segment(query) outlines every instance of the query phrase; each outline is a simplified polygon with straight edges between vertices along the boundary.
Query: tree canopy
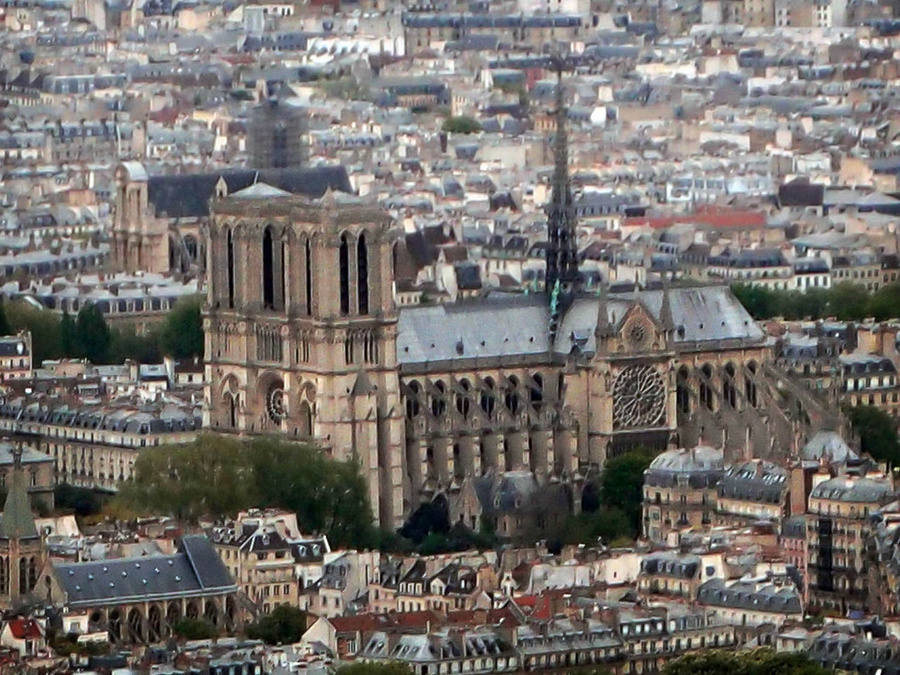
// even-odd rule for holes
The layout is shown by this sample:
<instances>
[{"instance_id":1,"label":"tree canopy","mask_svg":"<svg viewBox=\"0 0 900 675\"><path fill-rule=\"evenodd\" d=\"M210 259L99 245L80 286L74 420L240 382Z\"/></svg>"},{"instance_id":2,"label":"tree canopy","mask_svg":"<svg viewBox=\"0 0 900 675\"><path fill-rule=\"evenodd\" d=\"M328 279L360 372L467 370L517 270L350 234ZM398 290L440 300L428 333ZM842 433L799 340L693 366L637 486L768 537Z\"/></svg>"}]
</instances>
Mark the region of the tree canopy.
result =
<instances>
[{"instance_id":1,"label":"tree canopy","mask_svg":"<svg viewBox=\"0 0 900 675\"><path fill-rule=\"evenodd\" d=\"M6 315L5 307L5 303L0 298L0 336L5 335L9 335L12 333L12 329Z\"/></svg>"},{"instance_id":2,"label":"tree canopy","mask_svg":"<svg viewBox=\"0 0 900 675\"><path fill-rule=\"evenodd\" d=\"M180 300L167 318L161 330L161 340L164 353L175 358L202 358L204 350L204 337L201 314L202 301L198 296Z\"/></svg>"},{"instance_id":3,"label":"tree canopy","mask_svg":"<svg viewBox=\"0 0 900 675\"><path fill-rule=\"evenodd\" d=\"M22 300L5 303L0 306L0 334L9 334L26 329L32 333L33 359L37 365L47 359L70 358L86 358L96 364L122 363L126 358L142 363L159 362L164 355L179 358L202 358L204 341L201 314L201 298L196 296L180 299L163 323L146 334L137 334L132 327L113 328L108 325L105 317L98 307L89 303L82 306L75 318L65 311L60 315ZM7 329L2 331L5 319Z\"/></svg>"},{"instance_id":4,"label":"tree canopy","mask_svg":"<svg viewBox=\"0 0 900 675\"><path fill-rule=\"evenodd\" d=\"M195 522L203 514L217 517L230 516L252 507L280 507L296 512L298 520L306 531L324 532L335 545L364 548L371 546L376 537L366 483L356 463L331 459L315 446L288 442L272 437L259 437L248 440L204 434L191 443L183 445L167 445L149 448L142 452L135 464L133 479L123 485L119 495L120 503L134 511L167 514Z\"/></svg>"},{"instance_id":5,"label":"tree canopy","mask_svg":"<svg viewBox=\"0 0 900 675\"><path fill-rule=\"evenodd\" d=\"M858 321L871 317L881 321L900 317L900 283L891 284L873 292L869 291L863 285L851 282L835 284L831 289L811 288L802 292L798 290L776 290L752 284L734 284L731 289L753 318L761 320L776 317L792 320L834 317L842 321Z\"/></svg>"},{"instance_id":6,"label":"tree canopy","mask_svg":"<svg viewBox=\"0 0 900 675\"><path fill-rule=\"evenodd\" d=\"M306 613L298 608L287 605L278 605L268 614L261 617L247 627L247 636L251 639L261 640L270 645L284 645L297 643L305 632L307 627Z\"/></svg>"},{"instance_id":7,"label":"tree canopy","mask_svg":"<svg viewBox=\"0 0 900 675\"><path fill-rule=\"evenodd\" d=\"M662 670L662 675L771 675L776 673L780 675L825 675L833 671L823 668L814 662L804 653L778 653L770 649L758 649L748 652L729 652L717 650L697 652L686 655L665 665Z\"/></svg>"},{"instance_id":8,"label":"tree canopy","mask_svg":"<svg viewBox=\"0 0 900 675\"><path fill-rule=\"evenodd\" d=\"M86 358L93 363L107 363L109 355L109 350L112 338L104 316L99 307L91 303L87 303L79 310L75 324L75 342L76 356Z\"/></svg>"},{"instance_id":9,"label":"tree canopy","mask_svg":"<svg viewBox=\"0 0 900 675\"><path fill-rule=\"evenodd\" d=\"M186 640L207 640L217 637L217 632L215 626L206 619L198 618L183 617L174 623L172 628L173 632L176 636Z\"/></svg>"},{"instance_id":10,"label":"tree canopy","mask_svg":"<svg viewBox=\"0 0 900 675\"><path fill-rule=\"evenodd\" d=\"M862 405L847 409L853 431L860 437L860 449L873 457L876 461L887 462L896 467L900 467L900 440L898 440L897 423L889 414L874 406Z\"/></svg>"},{"instance_id":11,"label":"tree canopy","mask_svg":"<svg viewBox=\"0 0 900 675\"><path fill-rule=\"evenodd\" d=\"M570 517L561 536L565 543L594 543L598 538L608 543L626 539L632 540L640 534L643 483L644 473L655 455L649 450L637 449L607 460L599 480L587 484L582 497L582 511L579 515Z\"/></svg>"},{"instance_id":12,"label":"tree canopy","mask_svg":"<svg viewBox=\"0 0 900 675\"><path fill-rule=\"evenodd\" d=\"M466 116L454 116L446 119L442 126L442 130L447 133L470 134L477 133L482 130L481 124L474 118Z\"/></svg>"}]
</instances>

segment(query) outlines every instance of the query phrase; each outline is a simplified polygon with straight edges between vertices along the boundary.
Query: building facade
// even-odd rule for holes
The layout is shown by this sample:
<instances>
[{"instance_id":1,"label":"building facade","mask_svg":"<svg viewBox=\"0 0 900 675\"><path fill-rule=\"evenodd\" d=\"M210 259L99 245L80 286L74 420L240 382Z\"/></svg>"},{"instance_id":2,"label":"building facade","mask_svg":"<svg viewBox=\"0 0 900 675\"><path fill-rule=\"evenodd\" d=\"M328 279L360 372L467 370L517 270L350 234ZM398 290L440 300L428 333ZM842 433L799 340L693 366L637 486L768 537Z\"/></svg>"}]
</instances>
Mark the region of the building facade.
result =
<instances>
[{"instance_id":1,"label":"building facade","mask_svg":"<svg viewBox=\"0 0 900 675\"><path fill-rule=\"evenodd\" d=\"M677 436L696 439L701 432L724 447L742 446L763 457L771 451L770 432L790 446L796 429L790 407L768 410L770 354L760 329L725 287L649 290L626 295L582 294L560 309L544 295L495 296L447 305L396 308L393 297L394 230L386 213L357 199L331 193L316 202L273 192L268 200L240 192L212 201L209 231L209 290L205 319L208 388L205 426L217 431L242 434L279 433L298 439L315 439L338 459L359 459L369 483L372 506L384 526L398 526L419 504L445 494L453 520L479 518L486 504L474 503L476 494L493 494L490 489L468 490L478 478L530 471L539 483L568 485L570 506L578 509L582 481L609 457L639 446L664 450ZM805 423L816 424L828 415L799 384Z\"/></svg>"}]
</instances>

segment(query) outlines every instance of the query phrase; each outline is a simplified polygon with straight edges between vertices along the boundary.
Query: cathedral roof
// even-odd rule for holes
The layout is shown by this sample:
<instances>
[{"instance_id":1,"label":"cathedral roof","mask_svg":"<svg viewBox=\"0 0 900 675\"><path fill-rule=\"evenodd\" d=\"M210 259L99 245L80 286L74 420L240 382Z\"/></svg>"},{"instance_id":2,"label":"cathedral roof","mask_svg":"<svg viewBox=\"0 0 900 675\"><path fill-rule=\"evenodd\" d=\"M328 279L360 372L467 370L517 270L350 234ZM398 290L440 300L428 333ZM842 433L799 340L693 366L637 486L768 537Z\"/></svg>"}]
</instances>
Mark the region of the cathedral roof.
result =
<instances>
[{"instance_id":1,"label":"cathedral roof","mask_svg":"<svg viewBox=\"0 0 900 675\"><path fill-rule=\"evenodd\" d=\"M290 196L291 193L272 186L266 183L259 182L238 191L228 196L233 198L248 199L265 199L269 198Z\"/></svg>"},{"instance_id":2,"label":"cathedral roof","mask_svg":"<svg viewBox=\"0 0 900 675\"><path fill-rule=\"evenodd\" d=\"M344 166L324 166L322 167L255 170L251 169L199 174L184 174L151 176L148 181L148 199L157 217L181 218L186 217L205 217L209 215L209 200L214 196L220 179L224 179L228 194L239 192L257 183L262 183L287 193L315 197L321 197L329 188L345 192L353 192L348 175Z\"/></svg>"},{"instance_id":3,"label":"cathedral roof","mask_svg":"<svg viewBox=\"0 0 900 675\"><path fill-rule=\"evenodd\" d=\"M576 347L586 353L596 352L595 332L600 307L605 304L610 327L615 331L634 302L641 302L656 320L671 320L675 327L673 337L676 347L691 349L721 341L758 343L764 339L764 333L728 288L721 286L668 289L669 300L666 312L663 290L608 294L603 302L597 297L580 297L575 300L564 315L552 345L548 331L550 312L545 295L517 295L497 293L477 300L447 304L401 308L397 343L398 361L402 365L473 358L497 358L536 355L569 354Z\"/></svg>"}]
</instances>

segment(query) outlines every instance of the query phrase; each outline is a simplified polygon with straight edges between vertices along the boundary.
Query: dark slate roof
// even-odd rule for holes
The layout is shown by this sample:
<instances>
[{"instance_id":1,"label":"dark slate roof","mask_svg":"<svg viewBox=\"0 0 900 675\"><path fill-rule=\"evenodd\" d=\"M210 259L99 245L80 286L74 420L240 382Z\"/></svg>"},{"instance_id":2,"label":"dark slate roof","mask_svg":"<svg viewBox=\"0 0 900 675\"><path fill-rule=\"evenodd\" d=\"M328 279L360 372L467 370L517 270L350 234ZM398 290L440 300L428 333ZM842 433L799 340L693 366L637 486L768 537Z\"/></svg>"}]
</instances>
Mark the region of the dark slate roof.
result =
<instances>
[{"instance_id":1,"label":"dark slate roof","mask_svg":"<svg viewBox=\"0 0 900 675\"><path fill-rule=\"evenodd\" d=\"M686 579L694 579L697 575L701 565L701 559L695 555L681 555L669 552L646 556L641 563L641 575L658 575Z\"/></svg>"},{"instance_id":2,"label":"dark slate roof","mask_svg":"<svg viewBox=\"0 0 900 675\"><path fill-rule=\"evenodd\" d=\"M718 495L725 498L760 503L779 504L788 489L788 473L784 468L762 460L752 460L746 463L729 467L726 471L718 487Z\"/></svg>"},{"instance_id":3,"label":"dark slate roof","mask_svg":"<svg viewBox=\"0 0 900 675\"><path fill-rule=\"evenodd\" d=\"M342 165L311 168L266 169L258 171L251 169L212 173L151 176L148 182L148 200L153 206L157 217L179 218L184 217L204 217L209 215L209 200L213 196L219 179L224 178L230 194L260 182L291 193L317 198L322 196L328 188L349 193L353 192L346 169Z\"/></svg>"},{"instance_id":4,"label":"dark slate roof","mask_svg":"<svg viewBox=\"0 0 900 675\"><path fill-rule=\"evenodd\" d=\"M17 356L24 356L28 355L28 347L24 339L17 336L6 337L0 338L0 356L14 357Z\"/></svg>"},{"instance_id":5,"label":"dark slate roof","mask_svg":"<svg viewBox=\"0 0 900 675\"><path fill-rule=\"evenodd\" d=\"M217 595L236 592L237 587L207 538L199 535L193 535L182 538L177 554L159 555L77 563L53 564L55 575L66 594L66 604L71 607L87 607L100 604L106 605L123 604L137 601L164 600Z\"/></svg>"},{"instance_id":6,"label":"dark slate roof","mask_svg":"<svg viewBox=\"0 0 900 675\"><path fill-rule=\"evenodd\" d=\"M772 612L783 614L800 614L802 610L801 600L795 587L789 585L780 587L770 584L758 587L753 582L737 582L728 587L722 579L711 579L700 586L698 590L698 602L714 606Z\"/></svg>"}]
</instances>

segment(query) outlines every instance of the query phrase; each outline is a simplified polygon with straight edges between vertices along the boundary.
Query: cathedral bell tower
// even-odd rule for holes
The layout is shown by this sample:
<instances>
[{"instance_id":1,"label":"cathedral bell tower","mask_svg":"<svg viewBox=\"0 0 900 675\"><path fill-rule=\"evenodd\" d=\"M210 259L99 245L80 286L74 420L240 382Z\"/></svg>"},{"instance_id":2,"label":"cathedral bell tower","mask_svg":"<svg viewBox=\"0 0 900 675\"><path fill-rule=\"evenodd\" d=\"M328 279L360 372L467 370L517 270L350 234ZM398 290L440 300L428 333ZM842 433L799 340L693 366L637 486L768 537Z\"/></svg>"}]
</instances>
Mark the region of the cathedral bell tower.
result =
<instances>
[{"instance_id":1,"label":"cathedral bell tower","mask_svg":"<svg viewBox=\"0 0 900 675\"><path fill-rule=\"evenodd\" d=\"M397 314L393 301L393 277L391 250L391 220L383 210L346 195L328 192L320 200L308 201L262 184L211 202L208 305L205 314L207 369L207 426L218 431L243 434L275 433L318 443L337 459L357 459L369 483L371 504L377 518L386 525L402 521L402 474L403 420L400 411L396 355Z\"/></svg>"}]
</instances>

